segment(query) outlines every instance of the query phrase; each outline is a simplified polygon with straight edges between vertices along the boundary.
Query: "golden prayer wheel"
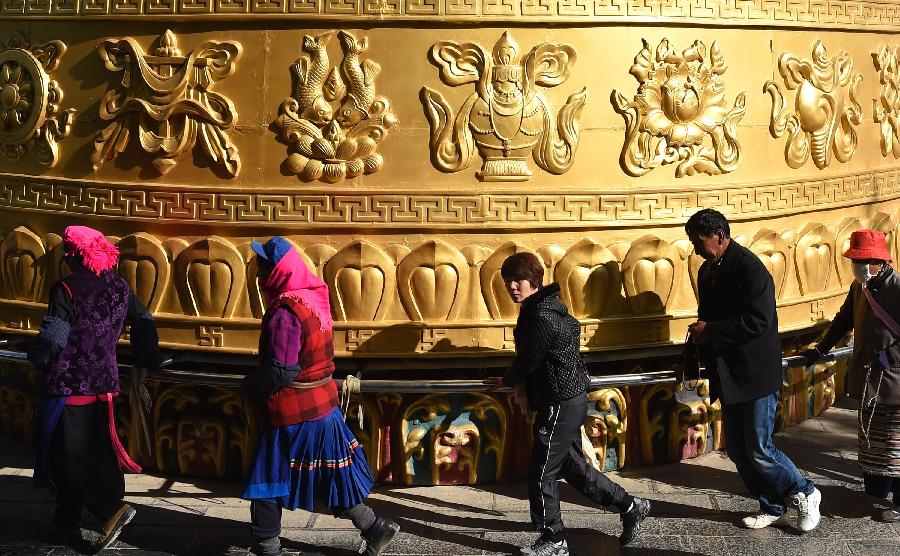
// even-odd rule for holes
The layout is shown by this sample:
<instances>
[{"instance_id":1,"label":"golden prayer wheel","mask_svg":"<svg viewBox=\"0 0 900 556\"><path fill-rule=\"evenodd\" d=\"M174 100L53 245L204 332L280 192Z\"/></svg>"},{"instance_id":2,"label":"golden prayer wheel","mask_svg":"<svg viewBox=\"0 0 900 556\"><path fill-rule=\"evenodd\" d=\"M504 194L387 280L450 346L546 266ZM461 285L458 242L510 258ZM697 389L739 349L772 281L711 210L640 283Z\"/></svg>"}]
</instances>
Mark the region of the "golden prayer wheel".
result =
<instances>
[{"instance_id":1,"label":"golden prayer wheel","mask_svg":"<svg viewBox=\"0 0 900 556\"><path fill-rule=\"evenodd\" d=\"M472 379L499 372L512 354L516 309L498 276L503 259L519 250L536 253L582 327L583 350L594 376L667 372L679 364L678 349L696 315L696 276L700 263L682 229L686 219L699 208L715 207L729 217L735 239L759 255L774 277L786 353L812 339L839 306L853 277L843 251L854 229L879 228L895 253L900 164L899 2L832 0L821 4L763 0L650 1L570 0L461 1L441 0L0 0L0 332L12 341L35 334L46 308L48 289L63 272L60 235L67 224L85 224L102 230L122 250L118 270L156 317L162 346L184 356L180 369L238 377L255 353L263 304L249 242L275 235L288 237L330 288L340 373L363 371L363 378L417 381ZM488 482L523 475L530 425L507 396L474 390L452 393L368 392L351 412L372 466L382 479L417 484ZM165 473L223 477L240 475L251 459L257 420L236 387L150 380L153 408L145 421L150 447L141 448L141 420L123 391L120 430L132 452ZM674 461L718 448L721 441L719 409L702 386L694 393L666 383L630 386L613 384L592 393L586 431L599 467ZM843 387L840 364L787 371L780 423L799 422L826 409ZM29 439L36 388L35 370L6 362L0 371L0 425L6 434Z\"/></svg>"}]
</instances>

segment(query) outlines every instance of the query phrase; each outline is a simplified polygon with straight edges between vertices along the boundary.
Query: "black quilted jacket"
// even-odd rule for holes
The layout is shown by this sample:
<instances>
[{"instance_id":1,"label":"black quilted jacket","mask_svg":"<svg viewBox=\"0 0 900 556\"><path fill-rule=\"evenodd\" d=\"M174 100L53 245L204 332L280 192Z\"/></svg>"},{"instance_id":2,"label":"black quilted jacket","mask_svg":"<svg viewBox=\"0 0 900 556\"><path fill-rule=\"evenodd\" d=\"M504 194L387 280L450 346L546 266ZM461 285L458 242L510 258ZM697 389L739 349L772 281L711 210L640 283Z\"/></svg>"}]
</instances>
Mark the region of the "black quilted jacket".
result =
<instances>
[{"instance_id":1,"label":"black quilted jacket","mask_svg":"<svg viewBox=\"0 0 900 556\"><path fill-rule=\"evenodd\" d=\"M504 385L512 386L524 381L529 403L534 410L572 398L585 392L589 381L585 366L580 354L580 326L578 321L570 315L566 306L559 298L560 287L554 283L541 289L522 302L514 334L517 355L503 378Z\"/></svg>"}]
</instances>

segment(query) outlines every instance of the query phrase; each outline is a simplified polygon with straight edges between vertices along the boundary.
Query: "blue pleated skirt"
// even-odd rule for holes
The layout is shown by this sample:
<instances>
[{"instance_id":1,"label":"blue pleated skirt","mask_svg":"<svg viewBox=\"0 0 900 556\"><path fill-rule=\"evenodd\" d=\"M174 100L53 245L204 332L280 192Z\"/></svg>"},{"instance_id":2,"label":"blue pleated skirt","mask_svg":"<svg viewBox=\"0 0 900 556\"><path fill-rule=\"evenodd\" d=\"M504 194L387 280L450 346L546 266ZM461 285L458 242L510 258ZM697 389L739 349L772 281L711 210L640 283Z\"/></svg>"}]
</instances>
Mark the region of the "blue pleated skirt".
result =
<instances>
[{"instance_id":1,"label":"blue pleated skirt","mask_svg":"<svg viewBox=\"0 0 900 556\"><path fill-rule=\"evenodd\" d=\"M293 425L268 429L262 435L242 498L250 500L263 500L280 504L283 508L291 510L301 508L313 511L316 500L335 510L348 509L362 502L370 493L374 480L364 454L355 437L346 425L339 409L335 408L322 418Z\"/></svg>"}]
</instances>

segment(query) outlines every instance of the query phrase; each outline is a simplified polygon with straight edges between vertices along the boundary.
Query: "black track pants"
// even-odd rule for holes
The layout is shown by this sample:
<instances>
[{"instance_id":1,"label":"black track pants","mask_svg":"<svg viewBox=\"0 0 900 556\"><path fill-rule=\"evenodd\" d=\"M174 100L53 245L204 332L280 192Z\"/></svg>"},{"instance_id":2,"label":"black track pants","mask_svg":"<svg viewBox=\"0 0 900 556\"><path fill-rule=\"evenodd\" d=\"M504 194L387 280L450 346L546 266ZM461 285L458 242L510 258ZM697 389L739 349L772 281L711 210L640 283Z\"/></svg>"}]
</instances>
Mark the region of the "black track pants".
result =
<instances>
[{"instance_id":1,"label":"black track pants","mask_svg":"<svg viewBox=\"0 0 900 556\"><path fill-rule=\"evenodd\" d=\"M582 454L580 429L584 422L587 412L586 393L541 409L537 413L533 430L533 448L529 468L528 484L532 522L536 530L548 530L555 533L563 531L560 510L558 479L562 478L589 499L604 506L612 506L623 512L629 508L634 499L624 489L588 464Z\"/></svg>"}]
</instances>

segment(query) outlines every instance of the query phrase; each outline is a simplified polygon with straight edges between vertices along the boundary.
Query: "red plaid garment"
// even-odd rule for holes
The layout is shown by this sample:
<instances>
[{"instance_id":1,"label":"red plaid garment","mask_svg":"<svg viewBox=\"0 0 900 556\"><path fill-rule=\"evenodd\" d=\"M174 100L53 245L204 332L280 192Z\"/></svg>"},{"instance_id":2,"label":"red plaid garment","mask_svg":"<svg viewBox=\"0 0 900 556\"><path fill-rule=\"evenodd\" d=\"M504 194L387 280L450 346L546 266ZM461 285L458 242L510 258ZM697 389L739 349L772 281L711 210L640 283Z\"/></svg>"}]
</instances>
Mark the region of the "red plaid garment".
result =
<instances>
[{"instance_id":1,"label":"red plaid garment","mask_svg":"<svg viewBox=\"0 0 900 556\"><path fill-rule=\"evenodd\" d=\"M321 386L311 389L282 388L268 399L267 406L270 425L278 427L296 424L321 417L339 404L336 383L332 380ZM313 382L331 375L335 368L334 363L333 330L320 331L320 323L317 317L307 308L300 303L286 300L282 304L299 318L302 333L301 346L298 360L301 369L296 382Z\"/></svg>"}]
</instances>

